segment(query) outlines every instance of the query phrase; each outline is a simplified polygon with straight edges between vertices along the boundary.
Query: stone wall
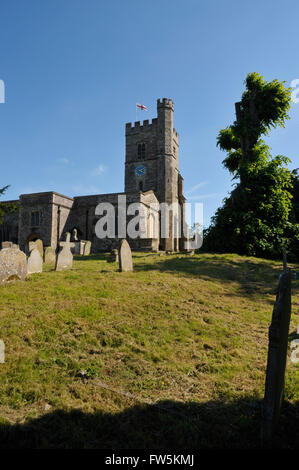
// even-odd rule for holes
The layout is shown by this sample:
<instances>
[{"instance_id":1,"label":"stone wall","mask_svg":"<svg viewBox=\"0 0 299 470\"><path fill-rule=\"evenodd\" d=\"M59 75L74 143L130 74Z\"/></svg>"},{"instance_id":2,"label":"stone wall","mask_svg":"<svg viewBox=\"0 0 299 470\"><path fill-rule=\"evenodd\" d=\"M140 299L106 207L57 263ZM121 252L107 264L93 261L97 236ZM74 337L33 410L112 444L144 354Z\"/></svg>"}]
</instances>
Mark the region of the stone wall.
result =
<instances>
[{"instance_id":1,"label":"stone wall","mask_svg":"<svg viewBox=\"0 0 299 470\"><path fill-rule=\"evenodd\" d=\"M91 252L107 251L116 247L119 242L118 237L114 240L108 238L104 239L99 239L96 235L95 230L96 224L100 217L95 214L95 211L98 204L103 203L111 203L115 208L116 215L119 199L119 197L126 197L126 211L129 204L134 203L142 203L148 210L151 203L156 203L158 202L153 192L149 191L148 193L115 193L91 196L75 197L73 208L68 221L67 227L67 231L70 231L76 227L80 238L87 239L92 242L91 248ZM133 216L128 216L126 222L127 223ZM117 221L115 227L118 231ZM128 240L130 244L129 237Z\"/></svg>"},{"instance_id":2,"label":"stone wall","mask_svg":"<svg viewBox=\"0 0 299 470\"><path fill-rule=\"evenodd\" d=\"M58 241L62 241L64 234L68 231L69 225L69 220L72 208L74 203L74 199L61 195L57 193L53 193L52 206L52 218L51 241L50 246L55 249L56 249L58 245Z\"/></svg>"},{"instance_id":3,"label":"stone wall","mask_svg":"<svg viewBox=\"0 0 299 470\"><path fill-rule=\"evenodd\" d=\"M142 191L152 190L156 192L159 201L163 202L170 198L173 199L178 193L178 172L179 150L179 135L173 127L173 105L172 100L163 99L157 101L158 117L153 119L151 123L147 120L143 121L143 125L139 121L134 124L130 123L126 123L126 151L125 174L125 192L132 192L140 190L140 182L143 182ZM138 145L144 143L145 145L145 155L143 159L138 154ZM146 170L144 175L137 175L135 171L137 167L143 165Z\"/></svg>"},{"instance_id":4,"label":"stone wall","mask_svg":"<svg viewBox=\"0 0 299 470\"><path fill-rule=\"evenodd\" d=\"M24 251L28 251L28 241L35 238L40 238L43 242L44 246L51 246L55 249L57 246L57 238L62 234L74 201L70 198L54 192L46 192L44 193L40 193L21 195L20 200L21 208L19 214L19 242L20 248ZM32 225L32 212L39 212L39 224L35 225ZM58 218L59 207L60 209L60 217ZM58 232L58 225L60 225L59 230L59 235Z\"/></svg>"},{"instance_id":5,"label":"stone wall","mask_svg":"<svg viewBox=\"0 0 299 470\"><path fill-rule=\"evenodd\" d=\"M179 186L179 172L178 168L179 156L179 135L173 127L173 102L169 99L164 98L157 100L157 111L158 117L152 120L152 124L147 120L141 125L139 120L133 127L131 123L126 123L126 153L125 176L125 192L142 190L143 191L153 190L155 193L159 202L161 203L165 202L169 204L176 203L181 203L183 197L179 197L179 191L182 196L182 184L180 179L180 189ZM179 242L174 240L175 229L172 217L170 220L170 237L161 241L161 249L174 250L179 249ZM139 158L138 151L138 145L144 143L145 145L145 153L144 158ZM140 166L143 167L143 173L138 175L136 171Z\"/></svg>"}]
</instances>

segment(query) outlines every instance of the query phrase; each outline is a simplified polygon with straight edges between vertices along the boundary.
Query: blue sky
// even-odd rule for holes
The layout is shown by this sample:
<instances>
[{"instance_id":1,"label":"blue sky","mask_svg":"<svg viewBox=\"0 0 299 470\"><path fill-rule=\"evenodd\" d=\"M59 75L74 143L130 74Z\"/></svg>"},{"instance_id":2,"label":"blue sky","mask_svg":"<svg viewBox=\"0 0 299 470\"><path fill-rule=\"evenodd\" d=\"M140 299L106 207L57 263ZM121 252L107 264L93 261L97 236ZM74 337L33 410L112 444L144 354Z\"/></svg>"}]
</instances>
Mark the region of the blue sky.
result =
<instances>
[{"instance_id":1,"label":"blue sky","mask_svg":"<svg viewBox=\"0 0 299 470\"><path fill-rule=\"evenodd\" d=\"M124 183L125 123L135 120L135 101L148 105L149 111L138 115L142 120L156 117L156 98L171 97L175 105L174 126L180 134L180 169L185 181L185 192L190 201L203 202L205 226L231 188L231 177L221 164L225 156L216 146L216 137L219 130L234 122L234 102L239 100L244 89L244 80L248 72L259 71L268 81L277 78L290 86L291 81L299 77L298 46L299 3L295 1L257 0L248 1L196 0L112 0L108 2L100 0L12 0L0 4L0 78L6 85L6 103L0 105L0 142L1 162L0 187L11 184L4 199L14 199L23 193L55 190L69 196L123 191ZM291 169L299 166L299 103L293 105L286 128L274 130L267 140L274 154L284 154L292 159Z\"/></svg>"}]
</instances>

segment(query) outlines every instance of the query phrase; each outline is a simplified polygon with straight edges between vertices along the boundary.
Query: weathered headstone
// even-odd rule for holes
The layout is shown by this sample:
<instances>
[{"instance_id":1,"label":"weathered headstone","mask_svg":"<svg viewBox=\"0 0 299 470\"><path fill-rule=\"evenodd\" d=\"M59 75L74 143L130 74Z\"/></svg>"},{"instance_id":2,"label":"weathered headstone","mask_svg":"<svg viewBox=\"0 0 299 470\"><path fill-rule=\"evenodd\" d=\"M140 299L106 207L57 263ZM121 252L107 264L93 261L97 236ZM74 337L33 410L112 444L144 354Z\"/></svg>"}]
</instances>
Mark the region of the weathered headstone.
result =
<instances>
[{"instance_id":1,"label":"weathered headstone","mask_svg":"<svg viewBox=\"0 0 299 470\"><path fill-rule=\"evenodd\" d=\"M43 243L41 239L37 239L37 240L29 242L29 252L31 252L35 246L39 251L42 258L43 256L43 251L44 251L43 247Z\"/></svg>"},{"instance_id":2,"label":"weathered headstone","mask_svg":"<svg viewBox=\"0 0 299 470\"><path fill-rule=\"evenodd\" d=\"M89 256L90 254L91 246L91 242L89 241L85 241L84 249L83 254L85 256Z\"/></svg>"},{"instance_id":3,"label":"weathered headstone","mask_svg":"<svg viewBox=\"0 0 299 470\"><path fill-rule=\"evenodd\" d=\"M111 263L113 262L117 262L118 264L119 260L119 254L117 249L112 249L110 253L108 258L107 261Z\"/></svg>"},{"instance_id":4,"label":"weathered headstone","mask_svg":"<svg viewBox=\"0 0 299 470\"><path fill-rule=\"evenodd\" d=\"M54 249L50 246L49 246L45 248L44 253L44 263L49 265L50 264L54 264L56 261L56 254Z\"/></svg>"},{"instance_id":5,"label":"weathered headstone","mask_svg":"<svg viewBox=\"0 0 299 470\"><path fill-rule=\"evenodd\" d=\"M72 250L71 250L74 254L83 255L84 251L85 243L85 241L79 240L81 241L76 241L73 243Z\"/></svg>"},{"instance_id":6,"label":"weathered headstone","mask_svg":"<svg viewBox=\"0 0 299 470\"><path fill-rule=\"evenodd\" d=\"M262 410L262 421L261 432L262 442L264 446L270 446L278 423L283 396L288 343L288 338L291 310L291 270L286 268L286 271L280 276L275 304L273 309L272 320L269 330L269 337L268 354L266 375L265 392Z\"/></svg>"},{"instance_id":7,"label":"weathered headstone","mask_svg":"<svg viewBox=\"0 0 299 470\"><path fill-rule=\"evenodd\" d=\"M13 247L11 248L5 248L0 251L0 285L13 280L25 280L27 273L27 258L24 252L21 251L17 248Z\"/></svg>"},{"instance_id":8,"label":"weathered headstone","mask_svg":"<svg viewBox=\"0 0 299 470\"><path fill-rule=\"evenodd\" d=\"M128 242L124 239L121 243L119 251L119 267L120 271L133 271L132 253Z\"/></svg>"},{"instance_id":9,"label":"weathered headstone","mask_svg":"<svg viewBox=\"0 0 299 470\"><path fill-rule=\"evenodd\" d=\"M73 255L70 248L74 247L74 243L70 243L70 233L66 233L66 241L64 242L59 242L59 244L61 248L57 256L56 261L55 270L57 271L66 269L70 269L72 268L73 260Z\"/></svg>"},{"instance_id":10,"label":"weathered headstone","mask_svg":"<svg viewBox=\"0 0 299 470\"><path fill-rule=\"evenodd\" d=\"M43 260L37 247L35 246L31 251L27 261L27 273L29 274L38 273L42 272L43 268Z\"/></svg>"},{"instance_id":11,"label":"weathered headstone","mask_svg":"<svg viewBox=\"0 0 299 470\"><path fill-rule=\"evenodd\" d=\"M7 248L11 248L13 245L13 243L9 241L6 241L2 242L2 249Z\"/></svg>"},{"instance_id":12,"label":"weathered headstone","mask_svg":"<svg viewBox=\"0 0 299 470\"><path fill-rule=\"evenodd\" d=\"M72 232L72 237L74 241L78 241L78 233L76 228L74 228Z\"/></svg>"},{"instance_id":13,"label":"weathered headstone","mask_svg":"<svg viewBox=\"0 0 299 470\"><path fill-rule=\"evenodd\" d=\"M2 249L5 248L14 248L19 249L19 245L9 241L4 241L6 242L2 242Z\"/></svg>"}]
</instances>

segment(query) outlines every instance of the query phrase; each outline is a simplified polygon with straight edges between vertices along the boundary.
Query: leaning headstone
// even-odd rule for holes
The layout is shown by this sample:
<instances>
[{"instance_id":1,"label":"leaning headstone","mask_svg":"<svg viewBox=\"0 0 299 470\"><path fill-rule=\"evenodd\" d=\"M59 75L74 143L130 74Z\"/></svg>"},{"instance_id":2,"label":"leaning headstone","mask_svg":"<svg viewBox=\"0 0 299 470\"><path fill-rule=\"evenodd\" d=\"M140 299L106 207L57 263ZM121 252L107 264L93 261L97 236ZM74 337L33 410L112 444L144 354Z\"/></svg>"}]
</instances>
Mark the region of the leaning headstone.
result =
<instances>
[{"instance_id":1,"label":"leaning headstone","mask_svg":"<svg viewBox=\"0 0 299 470\"><path fill-rule=\"evenodd\" d=\"M25 253L16 248L12 247L13 248L5 248L0 251L0 285L13 280L25 280L27 273L27 258Z\"/></svg>"},{"instance_id":2,"label":"leaning headstone","mask_svg":"<svg viewBox=\"0 0 299 470\"><path fill-rule=\"evenodd\" d=\"M43 250L44 252L43 245L43 241L41 239L37 239L39 240L35 240L37 241L35 242L38 250L39 250L41 257L43 257Z\"/></svg>"},{"instance_id":3,"label":"leaning headstone","mask_svg":"<svg viewBox=\"0 0 299 470\"><path fill-rule=\"evenodd\" d=\"M112 249L110 253L108 258L107 261L111 263L114 262L119 262L119 254L117 249Z\"/></svg>"},{"instance_id":4,"label":"leaning headstone","mask_svg":"<svg viewBox=\"0 0 299 470\"><path fill-rule=\"evenodd\" d=\"M89 241L85 241L84 249L83 254L85 256L89 256L90 254L91 246L91 242Z\"/></svg>"},{"instance_id":5,"label":"leaning headstone","mask_svg":"<svg viewBox=\"0 0 299 470\"><path fill-rule=\"evenodd\" d=\"M288 338L291 310L291 270L286 268L286 271L280 276L275 304L273 309L272 320L269 330L269 339L266 375L265 392L262 410L262 419L261 434L263 446L271 446L279 418L283 396L288 343Z\"/></svg>"},{"instance_id":6,"label":"leaning headstone","mask_svg":"<svg viewBox=\"0 0 299 470\"><path fill-rule=\"evenodd\" d=\"M56 254L54 249L50 246L49 246L45 248L44 255L44 263L49 265L50 264L54 264L56 261Z\"/></svg>"},{"instance_id":7,"label":"leaning headstone","mask_svg":"<svg viewBox=\"0 0 299 470\"><path fill-rule=\"evenodd\" d=\"M32 249L28 258L27 267L27 273L29 274L38 273L42 272L43 268L43 260L37 247L34 247L33 250Z\"/></svg>"},{"instance_id":8,"label":"leaning headstone","mask_svg":"<svg viewBox=\"0 0 299 470\"><path fill-rule=\"evenodd\" d=\"M74 247L74 243L70 243L70 233L66 233L66 241L64 242L59 242L59 244L61 248L57 256L56 261L55 270L57 271L66 269L70 269L72 268L73 260L73 255L70 248Z\"/></svg>"},{"instance_id":9,"label":"leaning headstone","mask_svg":"<svg viewBox=\"0 0 299 470\"><path fill-rule=\"evenodd\" d=\"M35 246L39 251L42 258L43 256L43 243L41 239L37 239L37 240L29 242L29 252L31 252Z\"/></svg>"},{"instance_id":10,"label":"leaning headstone","mask_svg":"<svg viewBox=\"0 0 299 470\"><path fill-rule=\"evenodd\" d=\"M133 271L132 253L128 242L124 239L121 243L119 251L119 265L120 271Z\"/></svg>"}]
</instances>

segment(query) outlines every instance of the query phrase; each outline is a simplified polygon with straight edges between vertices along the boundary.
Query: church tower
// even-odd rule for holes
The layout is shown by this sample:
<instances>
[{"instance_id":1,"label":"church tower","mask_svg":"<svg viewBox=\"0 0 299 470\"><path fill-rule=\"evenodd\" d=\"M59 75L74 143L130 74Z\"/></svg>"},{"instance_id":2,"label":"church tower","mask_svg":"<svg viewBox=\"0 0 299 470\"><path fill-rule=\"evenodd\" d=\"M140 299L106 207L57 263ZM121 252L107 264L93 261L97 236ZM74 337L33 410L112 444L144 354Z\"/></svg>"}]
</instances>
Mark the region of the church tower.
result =
<instances>
[{"instance_id":1,"label":"church tower","mask_svg":"<svg viewBox=\"0 0 299 470\"><path fill-rule=\"evenodd\" d=\"M157 100L157 118L152 119L151 124L148 119L141 124L138 120L133 127L131 123L126 123L126 151L125 174L125 193L140 191L143 192L154 190L159 203L169 203L167 204L181 203L180 190L182 187L182 178L179 174L178 164L179 150L179 135L173 127L173 103L171 99L164 98ZM170 234L169 239L165 239L161 240L161 248L169 250L178 250L178 240L175 240L174 230L173 213L169 224Z\"/></svg>"}]
</instances>

